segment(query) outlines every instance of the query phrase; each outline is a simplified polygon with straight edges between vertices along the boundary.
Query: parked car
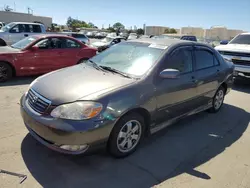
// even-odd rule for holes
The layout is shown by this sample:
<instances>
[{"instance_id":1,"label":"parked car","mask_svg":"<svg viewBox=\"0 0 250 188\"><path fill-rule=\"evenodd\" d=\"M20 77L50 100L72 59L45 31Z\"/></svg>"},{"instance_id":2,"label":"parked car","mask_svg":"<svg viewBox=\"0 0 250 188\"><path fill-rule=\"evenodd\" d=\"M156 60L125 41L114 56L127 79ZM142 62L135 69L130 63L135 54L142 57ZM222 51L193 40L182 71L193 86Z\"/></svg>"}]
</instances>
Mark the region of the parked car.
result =
<instances>
[{"instance_id":1,"label":"parked car","mask_svg":"<svg viewBox=\"0 0 250 188\"><path fill-rule=\"evenodd\" d=\"M0 30L4 25L5 27L5 22L0 22Z\"/></svg>"},{"instance_id":2,"label":"parked car","mask_svg":"<svg viewBox=\"0 0 250 188\"><path fill-rule=\"evenodd\" d=\"M86 35L87 37L92 38L94 37L94 33L92 32L87 32Z\"/></svg>"},{"instance_id":3,"label":"parked car","mask_svg":"<svg viewBox=\"0 0 250 188\"><path fill-rule=\"evenodd\" d=\"M100 39L107 37L105 36L107 35L103 32L98 32L95 36L95 38Z\"/></svg>"},{"instance_id":4,"label":"parked car","mask_svg":"<svg viewBox=\"0 0 250 188\"><path fill-rule=\"evenodd\" d=\"M97 48L99 52L100 52L112 46L113 45L117 44L123 41L125 41L125 39L121 37L117 36L119 37L107 37L103 39L100 41L95 42L91 44L91 46Z\"/></svg>"},{"instance_id":5,"label":"parked car","mask_svg":"<svg viewBox=\"0 0 250 188\"><path fill-rule=\"evenodd\" d=\"M85 44L90 45L90 41L88 37L84 34L75 32L63 32L60 34L62 34L73 37L74 38L80 41Z\"/></svg>"},{"instance_id":6,"label":"parked car","mask_svg":"<svg viewBox=\"0 0 250 188\"><path fill-rule=\"evenodd\" d=\"M0 82L6 81L15 76L19 76L34 75L46 73L54 70L69 66L74 65L82 61L94 56L96 53L97 49L87 46L72 37L60 35L34 35L23 39L20 41L10 46L0 47Z\"/></svg>"},{"instance_id":7,"label":"parked car","mask_svg":"<svg viewBox=\"0 0 250 188\"><path fill-rule=\"evenodd\" d=\"M246 76L250 76L250 33L243 33L238 35L234 38L226 45L220 45L214 48L219 51L219 52L222 56L235 64L235 76L238 76L239 72L240 73Z\"/></svg>"},{"instance_id":8,"label":"parked car","mask_svg":"<svg viewBox=\"0 0 250 188\"><path fill-rule=\"evenodd\" d=\"M138 39L133 41L128 41L114 46L95 56L85 63L48 74L38 78L32 83L29 89L22 97L20 103L21 113L25 124L31 135L40 142L50 148L59 152L70 154L80 154L85 152L96 144L106 143L108 151L115 157L123 157L133 153L146 135L154 133L187 116L206 110L217 112L221 109L225 95L229 92L233 82L233 64L224 60L217 51L210 46L189 41L175 40Z\"/></svg>"},{"instance_id":9,"label":"parked car","mask_svg":"<svg viewBox=\"0 0 250 188\"><path fill-rule=\"evenodd\" d=\"M139 38L137 37L139 36L135 33L130 33L127 39L127 40L131 40Z\"/></svg>"},{"instance_id":10,"label":"parked car","mask_svg":"<svg viewBox=\"0 0 250 188\"><path fill-rule=\"evenodd\" d=\"M13 44L17 42L26 37L37 34L45 33L46 31L44 25L37 23L19 22L12 22L8 24L1 28L0 33L0 46L4 46Z\"/></svg>"},{"instance_id":11,"label":"parked car","mask_svg":"<svg viewBox=\"0 0 250 188\"><path fill-rule=\"evenodd\" d=\"M197 40L196 36L190 35L184 35L179 38L182 40L187 40L197 42Z\"/></svg>"}]
</instances>

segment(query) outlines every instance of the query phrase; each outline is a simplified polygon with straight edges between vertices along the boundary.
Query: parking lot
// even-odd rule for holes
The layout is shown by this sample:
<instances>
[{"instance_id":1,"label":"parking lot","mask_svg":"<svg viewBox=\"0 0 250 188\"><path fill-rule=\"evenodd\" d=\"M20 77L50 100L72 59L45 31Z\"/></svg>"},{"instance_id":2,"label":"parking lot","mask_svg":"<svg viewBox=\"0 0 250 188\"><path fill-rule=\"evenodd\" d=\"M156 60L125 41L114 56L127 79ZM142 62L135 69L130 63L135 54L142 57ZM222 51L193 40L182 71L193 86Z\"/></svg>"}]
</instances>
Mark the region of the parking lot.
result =
<instances>
[{"instance_id":1,"label":"parking lot","mask_svg":"<svg viewBox=\"0 0 250 188\"><path fill-rule=\"evenodd\" d=\"M92 152L84 156L73 156L63 155L50 150L35 141L28 133L22 121L19 111L19 100L22 94L27 90L28 86L35 77L26 77L22 78L16 78L9 82L0 85L0 105L1 109L0 130L0 168L14 172L22 173L28 175L27 179L20 185L18 178L8 175L0 174L0 187L108 187L150 187L154 186L165 187L220 187L245 188L250 186L250 181L249 177L250 171L250 151L249 147L250 139L250 128L248 127L250 118L250 107L249 103L250 91L250 84L249 79L237 79L234 88L225 99L225 104L220 112L216 114L211 114L204 112L184 120L145 140L139 150L132 155L124 159L115 159L109 156L103 149Z\"/></svg>"}]
</instances>

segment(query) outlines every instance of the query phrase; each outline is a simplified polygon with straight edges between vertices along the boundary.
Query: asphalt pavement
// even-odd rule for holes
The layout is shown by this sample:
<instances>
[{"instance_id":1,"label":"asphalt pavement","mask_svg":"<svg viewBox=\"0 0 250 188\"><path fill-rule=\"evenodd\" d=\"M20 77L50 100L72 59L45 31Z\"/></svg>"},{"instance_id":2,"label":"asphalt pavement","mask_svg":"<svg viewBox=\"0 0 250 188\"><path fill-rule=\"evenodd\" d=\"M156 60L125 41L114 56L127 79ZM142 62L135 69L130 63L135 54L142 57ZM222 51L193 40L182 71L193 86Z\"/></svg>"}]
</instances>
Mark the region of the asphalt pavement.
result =
<instances>
[{"instance_id":1,"label":"asphalt pavement","mask_svg":"<svg viewBox=\"0 0 250 188\"><path fill-rule=\"evenodd\" d=\"M102 187L113 188L144 188L156 186L156 187L193 188L199 187L208 188L214 187L227 188L250 188L250 149L249 145L250 141L250 130L249 126L250 116L250 79L238 79L232 91L226 96L225 103L220 112L216 114L212 114L205 112L192 116L146 139L135 153L124 159L115 159L110 156L102 149L92 152L86 155L76 156L63 155L50 150L45 147L33 139L28 133L22 121L19 111L19 100L22 94L27 90L28 86L35 77L25 77L21 78L15 78L11 81L0 85L0 109L0 169L8 170L14 172L25 174L29 177L21 184L19 184L19 178L4 174L0 174L0 187L25 187L29 188L42 187L75 187L98 188Z\"/></svg>"}]
</instances>

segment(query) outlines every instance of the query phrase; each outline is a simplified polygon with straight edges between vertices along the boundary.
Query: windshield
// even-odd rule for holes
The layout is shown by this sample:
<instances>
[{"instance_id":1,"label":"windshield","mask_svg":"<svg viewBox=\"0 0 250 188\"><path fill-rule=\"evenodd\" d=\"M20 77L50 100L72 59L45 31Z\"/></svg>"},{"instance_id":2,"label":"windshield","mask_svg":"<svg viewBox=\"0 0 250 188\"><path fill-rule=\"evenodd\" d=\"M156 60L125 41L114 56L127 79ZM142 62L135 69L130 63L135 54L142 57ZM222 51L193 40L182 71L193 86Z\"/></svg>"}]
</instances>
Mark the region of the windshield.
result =
<instances>
[{"instance_id":1,"label":"windshield","mask_svg":"<svg viewBox=\"0 0 250 188\"><path fill-rule=\"evenodd\" d=\"M28 37L23 39L12 45L11 46L11 47L19 49L24 49L25 48L37 39L37 37L36 39L33 35L32 37Z\"/></svg>"},{"instance_id":2,"label":"windshield","mask_svg":"<svg viewBox=\"0 0 250 188\"><path fill-rule=\"evenodd\" d=\"M131 75L137 76L141 76L147 72L150 68L159 58L164 51L165 47L154 45L138 43L130 43L126 42L128 43L121 43L110 48L97 55L90 59L94 62L99 66L105 66L110 67L124 73Z\"/></svg>"},{"instance_id":3,"label":"windshield","mask_svg":"<svg viewBox=\"0 0 250 188\"><path fill-rule=\"evenodd\" d=\"M105 43L111 42L113 39L114 38L107 37L101 40L101 41Z\"/></svg>"},{"instance_id":4,"label":"windshield","mask_svg":"<svg viewBox=\"0 0 250 188\"><path fill-rule=\"evenodd\" d=\"M3 30L5 32L9 30L11 28L17 24L15 23L10 23L1 28L1 30Z\"/></svg>"},{"instance_id":5,"label":"windshield","mask_svg":"<svg viewBox=\"0 0 250 188\"><path fill-rule=\"evenodd\" d=\"M250 35L239 35L237 36L228 43L230 44L250 44Z\"/></svg>"}]
</instances>

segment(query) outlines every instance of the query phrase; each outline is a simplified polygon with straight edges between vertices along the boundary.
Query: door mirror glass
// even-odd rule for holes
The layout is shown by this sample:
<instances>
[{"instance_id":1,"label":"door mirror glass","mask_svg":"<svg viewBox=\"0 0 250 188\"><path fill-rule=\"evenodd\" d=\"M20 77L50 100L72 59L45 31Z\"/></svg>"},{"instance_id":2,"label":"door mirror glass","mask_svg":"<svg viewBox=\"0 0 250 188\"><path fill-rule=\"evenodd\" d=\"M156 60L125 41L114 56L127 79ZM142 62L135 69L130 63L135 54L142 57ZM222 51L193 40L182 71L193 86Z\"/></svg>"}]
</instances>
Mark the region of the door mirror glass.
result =
<instances>
[{"instance_id":1,"label":"door mirror glass","mask_svg":"<svg viewBox=\"0 0 250 188\"><path fill-rule=\"evenodd\" d=\"M179 70L175 69L164 69L164 70L160 72L159 76L162 78L174 79L179 78L180 72Z\"/></svg>"}]
</instances>

